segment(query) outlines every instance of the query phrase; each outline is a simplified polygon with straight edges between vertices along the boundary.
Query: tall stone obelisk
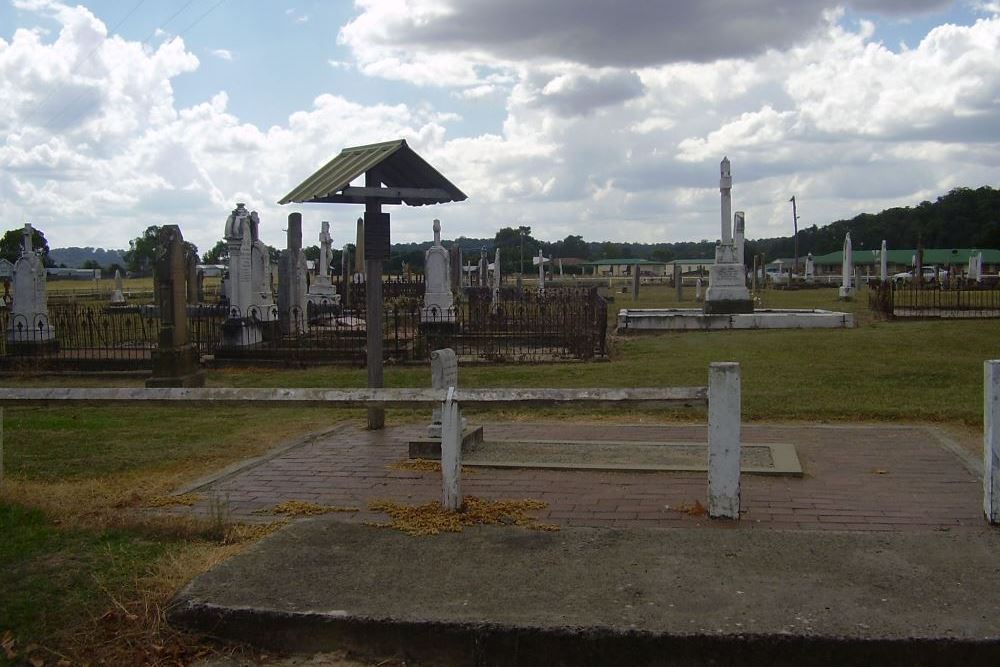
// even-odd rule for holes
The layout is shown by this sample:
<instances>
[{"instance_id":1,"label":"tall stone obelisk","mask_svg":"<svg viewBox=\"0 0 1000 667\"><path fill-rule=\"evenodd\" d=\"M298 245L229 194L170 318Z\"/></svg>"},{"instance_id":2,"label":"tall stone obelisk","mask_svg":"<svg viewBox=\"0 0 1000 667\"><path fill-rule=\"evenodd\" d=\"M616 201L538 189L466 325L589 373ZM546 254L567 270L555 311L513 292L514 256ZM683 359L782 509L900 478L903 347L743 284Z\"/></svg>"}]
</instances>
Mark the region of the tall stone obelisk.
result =
<instances>
[{"instance_id":1,"label":"tall stone obelisk","mask_svg":"<svg viewBox=\"0 0 1000 667\"><path fill-rule=\"evenodd\" d=\"M732 181L729 159L724 157L720 166L721 218L721 241L717 244L715 263L709 270L709 287L705 295L704 311L707 314L753 313L753 305L746 284L746 271L741 259L743 255L742 247L738 248L733 232L732 201L731 197ZM743 244L743 224L744 214L740 212L738 244Z\"/></svg>"}]
</instances>

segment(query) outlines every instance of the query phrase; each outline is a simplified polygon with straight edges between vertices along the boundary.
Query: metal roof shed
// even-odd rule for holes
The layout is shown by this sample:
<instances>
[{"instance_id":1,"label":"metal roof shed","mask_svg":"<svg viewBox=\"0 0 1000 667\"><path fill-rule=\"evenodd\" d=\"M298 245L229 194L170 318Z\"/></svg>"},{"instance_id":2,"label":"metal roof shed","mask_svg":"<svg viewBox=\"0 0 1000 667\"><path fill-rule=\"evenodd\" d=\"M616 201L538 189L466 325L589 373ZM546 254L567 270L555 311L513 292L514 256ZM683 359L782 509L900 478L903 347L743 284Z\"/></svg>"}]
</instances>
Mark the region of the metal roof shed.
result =
<instances>
[{"instance_id":1,"label":"metal roof shed","mask_svg":"<svg viewBox=\"0 0 1000 667\"><path fill-rule=\"evenodd\" d=\"M383 335L382 262L389 257L389 215L381 211L382 204L402 204L417 206L462 201L468 197L408 146L404 139L388 142L345 148L333 159L284 196L278 203L333 203L364 204L364 247L366 294L366 327L368 388L383 387ZM384 409L368 408L368 429L384 428ZM351 186L352 182L364 175L364 186Z\"/></svg>"}]
</instances>

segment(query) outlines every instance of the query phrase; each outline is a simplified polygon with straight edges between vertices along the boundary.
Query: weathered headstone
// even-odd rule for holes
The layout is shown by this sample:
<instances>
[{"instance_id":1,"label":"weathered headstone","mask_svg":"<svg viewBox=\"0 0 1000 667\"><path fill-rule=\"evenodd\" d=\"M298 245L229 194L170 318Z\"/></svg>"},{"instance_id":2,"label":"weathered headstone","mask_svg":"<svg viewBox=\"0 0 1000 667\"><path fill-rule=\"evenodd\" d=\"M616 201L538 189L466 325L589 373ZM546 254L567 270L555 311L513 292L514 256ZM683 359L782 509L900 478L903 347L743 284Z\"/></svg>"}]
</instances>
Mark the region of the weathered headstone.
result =
<instances>
[{"instance_id":1,"label":"weathered headstone","mask_svg":"<svg viewBox=\"0 0 1000 667\"><path fill-rule=\"evenodd\" d=\"M501 270L500 251L499 247L495 249L495 255L491 277L491 286L492 290L491 297L491 313L496 314L498 310L500 301Z\"/></svg>"},{"instance_id":2,"label":"weathered headstone","mask_svg":"<svg viewBox=\"0 0 1000 667\"><path fill-rule=\"evenodd\" d=\"M813 283L815 276L815 265L814 258L812 253L808 253L806 257L805 264L805 279L806 283Z\"/></svg>"},{"instance_id":3,"label":"weathered headstone","mask_svg":"<svg viewBox=\"0 0 1000 667\"><path fill-rule=\"evenodd\" d=\"M274 308L270 285L270 261L268 249L259 238L259 218L256 211L249 212L243 203L238 204L227 219L224 236L229 250L227 290L229 305L229 316L223 326L223 346L244 346L259 343L263 338L261 323L272 319Z\"/></svg>"},{"instance_id":4,"label":"weathered headstone","mask_svg":"<svg viewBox=\"0 0 1000 667\"><path fill-rule=\"evenodd\" d=\"M114 276L114 286L110 300L111 306L119 307L126 305L126 300L123 289L123 279L120 270L116 268Z\"/></svg>"},{"instance_id":5,"label":"weathered headstone","mask_svg":"<svg viewBox=\"0 0 1000 667\"><path fill-rule=\"evenodd\" d=\"M731 197L732 181L729 159L724 158L720 166L721 220L721 241L717 244L715 262L709 271L709 286L705 296L704 310L705 314L753 313L753 306L746 284L745 267L738 261L742 254L742 247L737 251L737 243L733 235L732 201Z\"/></svg>"},{"instance_id":6,"label":"weathered headstone","mask_svg":"<svg viewBox=\"0 0 1000 667\"><path fill-rule=\"evenodd\" d=\"M450 266L450 253L442 246L440 235L441 226L439 220L435 219L433 223L434 244L425 252L425 289L423 307L421 311L421 321L426 323L455 322L455 313L453 295L450 288L451 271Z\"/></svg>"},{"instance_id":7,"label":"weathered headstone","mask_svg":"<svg viewBox=\"0 0 1000 667\"><path fill-rule=\"evenodd\" d=\"M158 235L154 269L155 273L156 299L161 321L157 347L152 353L153 374L145 383L147 387L199 387L204 385L204 373L199 367L198 349L189 339L187 318L186 251L179 227L175 225L164 225Z\"/></svg>"},{"instance_id":8,"label":"weathered headstone","mask_svg":"<svg viewBox=\"0 0 1000 667\"><path fill-rule=\"evenodd\" d=\"M701 302L703 298L703 285L701 277L696 278L695 291L695 302Z\"/></svg>"},{"instance_id":9,"label":"weathered headstone","mask_svg":"<svg viewBox=\"0 0 1000 667\"><path fill-rule=\"evenodd\" d=\"M49 322L46 291L46 272L39 252L34 251L32 244L33 227L27 222L24 227L21 255L14 264L12 282L12 300L8 325L6 334L8 343L22 350L29 350L34 347L49 347L55 344L55 329Z\"/></svg>"},{"instance_id":10,"label":"weathered headstone","mask_svg":"<svg viewBox=\"0 0 1000 667\"><path fill-rule=\"evenodd\" d=\"M282 333L286 335L295 335L303 333L308 329L307 304L307 269L305 255L302 249L302 217L300 213L291 213L288 217L286 248L280 255L278 266L278 315ZM321 260L324 255L321 248ZM326 282L329 284L329 275Z\"/></svg>"},{"instance_id":11,"label":"weathered headstone","mask_svg":"<svg viewBox=\"0 0 1000 667\"><path fill-rule=\"evenodd\" d=\"M839 298L845 300L851 300L854 296L854 291L853 276L854 272L853 255L850 233L846 232L843 249L842 268L842 284L839 290Z\"/></svg>"},{"instance_id":12,"label":"weathered headstone","mask_svg":"<svg viewBox=\"0 0 1000 667\"><path fill-rule=\"evenodd\" d=\"M539 249L538 256L533 258L533 263L538 266L538 288L539 294L544 293L545 285L545 263L551 260L544 257L542 249Z\"/></svg>"},{"instance_id":13,"label":"weathered headstone","mask_svg":"<svg viewBox=\"0 0 1000 667\"><path fill-rule=\"evenodd\" d=\"M884 283L889 280L888 267L888 253L886 240L882 240L880 251L880 282Z\"/></svg>"}]
</instances>

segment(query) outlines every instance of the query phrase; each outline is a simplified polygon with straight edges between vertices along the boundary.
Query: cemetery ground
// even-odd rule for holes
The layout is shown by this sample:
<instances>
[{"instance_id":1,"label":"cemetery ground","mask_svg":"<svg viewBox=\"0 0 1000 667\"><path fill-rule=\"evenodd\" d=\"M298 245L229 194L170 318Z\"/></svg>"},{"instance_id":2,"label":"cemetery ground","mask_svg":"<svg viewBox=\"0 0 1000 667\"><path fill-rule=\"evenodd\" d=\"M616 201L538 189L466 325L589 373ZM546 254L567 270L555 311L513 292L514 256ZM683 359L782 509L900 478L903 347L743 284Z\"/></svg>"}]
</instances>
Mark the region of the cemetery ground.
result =
<instances>
[{"instance_id":1,"label":"cemetery ground","mask_svg":"<svg viewBox=\"0 0 1000 667\"><path fill-rule=\"evenodd\" d=\"M166 516L145 509L170 504L169 493L189 482L303 435L344 422L363 423L363 411L247 407L238 408L104 407L5 408L3 421L4 479L0 495L0 642L0 664L39 659L44 664L105 660L110 664L171 664L214 653L250 650L219 645L168 626L162 612L169 598L190 579L267 533L276 524L235 525L225 506L215 507L208 517ZM742 369L744 423L835 422L931 423L944 429L973 456L980 456L982 420L982 362L999 355L1000 320L890 322L875 320L867 313L864 292L851 304L838 303L834 289L764 293L762 307L851 308L858 326L852 330L695 332L615 338L610 362L518 365L468 365L459 370L462 387L616 387L704 385L710 361L739 361ZM365 369L325 366L299 369L218 368L208 371L208 387L364 387ZM465 412L471 420L495 422L594 422L626 424L703 421L703 415L686 411L604 409L587 412L544 408L521 411ZM142 386L141 377L0 377L5 386ZM622 307L668 307L674 305L672 288L643 286L638 304L619 292L608 316ZM387 387L428 387L427 366L388 366L385 373ZM389 411L388 423L424 424L428 415L417 411Z\"/></svg>"}]
</instances>

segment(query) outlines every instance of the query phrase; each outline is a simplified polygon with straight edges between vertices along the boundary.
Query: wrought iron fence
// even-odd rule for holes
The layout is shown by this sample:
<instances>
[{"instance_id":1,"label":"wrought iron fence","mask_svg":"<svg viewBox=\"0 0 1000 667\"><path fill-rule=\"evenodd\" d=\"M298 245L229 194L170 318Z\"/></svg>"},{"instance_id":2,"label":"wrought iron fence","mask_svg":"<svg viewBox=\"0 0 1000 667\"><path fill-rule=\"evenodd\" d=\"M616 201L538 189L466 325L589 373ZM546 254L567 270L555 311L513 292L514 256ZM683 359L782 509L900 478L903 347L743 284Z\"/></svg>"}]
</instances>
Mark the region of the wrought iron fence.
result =
<instances>
[{"instance_id":1,"label":"wrought iron fence","mask_svg":"<svg viewBox=\"0 0 1000 667\"><path fill-rule=\"evenodd\" d=\"M427 360L431 350L451 346L463 361L530 362L607 357L607 302L592 288L549 288L543 292L504 288L495 304L489 289L469 289L450 312L425 312L419 299L398 297L383 309L383 347L386 360L395 362ZM189 338L202 355L250 363L261 362L301 364L319 361L364 365L368 335L362 299L358 308L345 308L333 303L312 304L304 311L279 312L276 307L254 308L245 313L224 305L188 306ZM46 324L11 321L6 311L0 312L0 323L5 334L0 341L0 364L8 368L68 370L134 370L150 368L160 326L159 309L150 305L117 307L52 304Z\"/></svg>"},{"instance_id":2,"label":"wrought iron fence","mask_svg":"<svg viewBox=\"0 0 1000 667\"><path fill-rule=\"evenodd\" d=\"M896 285L886 282L871 285L869 291L869 308L887 318L1000 318L1000 290L994 286L988 287L968 284L954 287L932 285L921 287L910 285Z\"/></svg>"}]
</instances>

